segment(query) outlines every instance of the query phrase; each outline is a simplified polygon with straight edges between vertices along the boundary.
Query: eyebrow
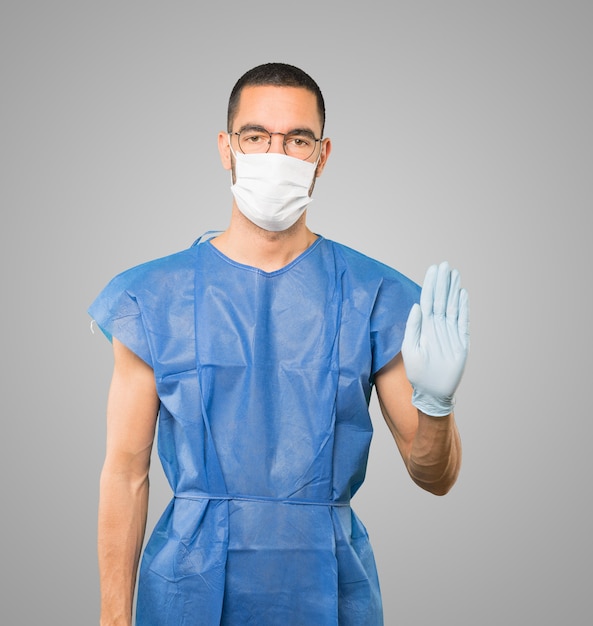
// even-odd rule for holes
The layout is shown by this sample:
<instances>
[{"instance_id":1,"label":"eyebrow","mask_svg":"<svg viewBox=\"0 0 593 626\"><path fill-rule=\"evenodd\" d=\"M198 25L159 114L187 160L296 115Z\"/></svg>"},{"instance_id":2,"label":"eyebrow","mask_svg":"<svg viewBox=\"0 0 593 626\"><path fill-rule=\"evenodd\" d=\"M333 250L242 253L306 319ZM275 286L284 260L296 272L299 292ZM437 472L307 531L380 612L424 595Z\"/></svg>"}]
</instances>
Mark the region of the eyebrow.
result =
<instances>
[{"instance_id":1,"label":"eyebrow","mask_svg":"<svg viewBox=\"0 0 593 626\"><path fill-rule=\"evenodd\" d=\"M269 132L273 132L260 125L256 124L243 124L238 130L239 133L247 130L264 131ZM309 128L295 128L281 134L309 134L314 137L316 137L314 131Z\"/></svg>"},{"instance_id":2,"label":"eyebrow","mask_svg":"<svg viewBox=\"0 0 593 626\"><path fill-rule=\"evenodd\" d=\"M260 130L264 131L266 130L263 126L254 124L245 124L239 128L237 132L242 132L246 130Z\"/></svg>"}]
</instances>

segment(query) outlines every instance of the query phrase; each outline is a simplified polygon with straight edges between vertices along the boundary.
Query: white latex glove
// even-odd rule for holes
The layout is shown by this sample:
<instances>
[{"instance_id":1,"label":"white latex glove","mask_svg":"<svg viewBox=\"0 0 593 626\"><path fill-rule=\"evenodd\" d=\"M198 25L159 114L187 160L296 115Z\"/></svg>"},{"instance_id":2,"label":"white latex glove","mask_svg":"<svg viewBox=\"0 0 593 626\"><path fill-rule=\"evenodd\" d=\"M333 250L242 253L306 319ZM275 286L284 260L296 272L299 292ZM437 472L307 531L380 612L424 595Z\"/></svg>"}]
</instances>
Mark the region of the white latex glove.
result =
<instances>
[{"instance_id":1,"label":"white latex glove","mask_svg":"<svg viewBox=\"0 0 593 626\"><path fill-rule=\"evenodd\" d=\"M420 298L420 304L413 305L408 318L402 348L402 354L407 376L413 388L412 404L428 416L445 416L452 412L454 404L454 395L462 377L469 349L469 298L466 290L460 288L460 276L458 270L450 270L448 263L443 261L439 266L433 265L427 271Z\"/></svg>"}]
</instances>

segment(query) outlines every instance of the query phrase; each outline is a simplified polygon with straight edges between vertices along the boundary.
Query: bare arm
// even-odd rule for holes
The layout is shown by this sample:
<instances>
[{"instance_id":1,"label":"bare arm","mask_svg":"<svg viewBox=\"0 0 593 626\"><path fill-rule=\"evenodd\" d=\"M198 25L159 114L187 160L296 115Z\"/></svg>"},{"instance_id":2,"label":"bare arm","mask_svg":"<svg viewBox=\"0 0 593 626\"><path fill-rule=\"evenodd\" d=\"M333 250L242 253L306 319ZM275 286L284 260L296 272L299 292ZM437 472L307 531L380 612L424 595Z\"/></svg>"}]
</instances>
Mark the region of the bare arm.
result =
<instances>
[{"instance_id":1,"label":"bare arm","mask_svg":"<svg viewBox=\"0 0 593 626\"><path fill-rule=\"evenodd\" d=\"M400 451L412 479L424 489L438 495L445 495L456 481L461 466L461 443L453 415L454 395L463 373L469 347L469 302L466 290L461 288L459 271L450 269L447 262L428 268L419 304L413 306L407 321L401 352L376 375L376 387L381 409Z\"/></svg>"},{"instance_id":2,"label":"bare arm","mask_svg":"<svg viewBox=\"0 0 593 626\"><path fill-rule=\"evenodd\" d=\"M461 464L461 444L453 413L443 417L432 417L415 408L411 403L412 387L407 378L401 353L377 374L375 381L378 399L384 417L398 447L411 478L422 488L436 495L445 495L456 482Z\"/></svg>"},{"instance_id":3,"label":"bare arm","mask_svg":"<svg viewBox=\"0 0 593 626\"><path fill-rule=\"evenodd\" d=\"M114 338L114 369L108 398L106 455L101 475L98 528L98 550L101 592L101 626L131 625L132 603L139 557L144 537L148 502L148 473L159 405L152 368Z\"/></svg>"}]
</instances>

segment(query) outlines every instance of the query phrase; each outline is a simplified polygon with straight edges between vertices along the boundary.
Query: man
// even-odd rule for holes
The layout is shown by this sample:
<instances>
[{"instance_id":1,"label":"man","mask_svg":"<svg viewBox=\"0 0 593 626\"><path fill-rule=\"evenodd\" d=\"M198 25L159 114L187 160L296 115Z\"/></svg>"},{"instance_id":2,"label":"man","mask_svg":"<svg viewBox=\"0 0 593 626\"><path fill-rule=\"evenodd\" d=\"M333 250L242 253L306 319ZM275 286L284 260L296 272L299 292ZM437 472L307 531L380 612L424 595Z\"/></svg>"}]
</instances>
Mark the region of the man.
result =
<instances>
[{"instance_id":1,"label":"man","mask_svg":"<svg viewBox=\"0 0 593 626\"><path fill-rule=\"evenodd\" d=\"M232 173L233 206L228 229L214 237L201 239L188 250L131 269L114 278L89 309L114 346L114 371L108 400L106 457L101 477L99 544L103 626L131 623L133 593L146 523L149 461L158 414L160 459L175 495L156 527L145 550L138 582L137 625L306 625L375 626L383 623L380 594L374 560L366 531L350 507L350 499L363 482L372 428L367 408L373 386L408 473L421 488L444 495L456 481L461 461L460 443L452 411L454 393L461 378L468 349L468 301L457 272L444 263L429 269L422 289L396 271L361 254L312 233L306 226L306 211L316 178L322 173L331 151L331 141L323 136L325 108L319 87L307 74L290 65L271 63L251 69L235 85L229 103L227 131L217 136L222 165Z\"/></svg>"}]
</instances>

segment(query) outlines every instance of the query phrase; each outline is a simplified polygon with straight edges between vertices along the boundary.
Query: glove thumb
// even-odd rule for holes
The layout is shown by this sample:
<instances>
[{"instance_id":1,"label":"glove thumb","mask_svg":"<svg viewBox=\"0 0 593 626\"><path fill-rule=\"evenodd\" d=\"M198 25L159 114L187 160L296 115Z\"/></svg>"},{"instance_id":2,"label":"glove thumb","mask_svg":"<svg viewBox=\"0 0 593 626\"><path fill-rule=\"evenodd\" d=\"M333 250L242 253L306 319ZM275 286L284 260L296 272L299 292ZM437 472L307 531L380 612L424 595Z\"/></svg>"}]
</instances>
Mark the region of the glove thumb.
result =
<instances>
[{"instance_id":1,"label":"glove thumb","mask_svg":"<svg viewBox=\"0 0 593 626\"><path fill-rule=\"evenodd\" d=\"M402 346L402 355L405 362L406 354L410 356L419 344L421 332L422 312L419 304L415 303L411 309L406 324Z\"/></svg>"}]
</instances>

